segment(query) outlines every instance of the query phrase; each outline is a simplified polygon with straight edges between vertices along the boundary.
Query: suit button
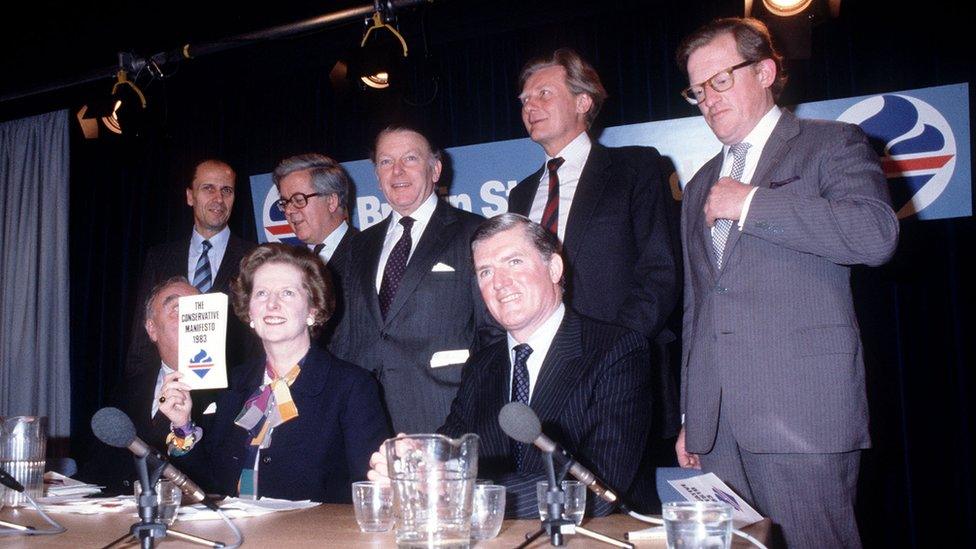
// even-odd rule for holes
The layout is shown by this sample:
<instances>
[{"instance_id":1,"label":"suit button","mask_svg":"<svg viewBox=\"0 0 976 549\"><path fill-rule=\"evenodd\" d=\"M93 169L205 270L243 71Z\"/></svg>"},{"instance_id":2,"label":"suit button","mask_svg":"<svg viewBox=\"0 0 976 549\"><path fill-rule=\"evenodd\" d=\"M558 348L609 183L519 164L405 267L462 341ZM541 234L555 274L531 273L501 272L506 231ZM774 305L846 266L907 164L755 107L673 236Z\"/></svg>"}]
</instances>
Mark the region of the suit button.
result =
<instances>
[{"instance_id":1,"label":"suit button","mask_svg":"<svg viewBox=\"0 0 976 549\"><path fill-rule=\"evenodd\" d=\"M389 334L385 333L381 333L381 339L385 341L388 341L390 338Z\"/></svg>"},{"instance_id":2,"label":"suit button","mask_svg":"<svg viewBox=\"0 0 976 549\"><path fill-rule=\"evenodd\" d=\"M730 288L724 287L719 286L715 288L716 293L723 294L728 292Z\"/></svg>"},{"instance_id":3,"label":"suit button","mask_svg":"<svg viewBox=\"0 0 976 549\"><path fill-rule=\"evenodd\" d=\"M132 482L129 480L123 480L122 485L127 488L132 486Z\"/></svg>"},{"instance_id":4,"label":"suit button","mask_svg":"<svg viewBox=\"0 0 976 549\"><path fill-rule=\"evenodd\" d=\"M272 460L270 456L263 456L261 460L261 463L264 464L270 464Z\"/></svg>"}]
</instances>

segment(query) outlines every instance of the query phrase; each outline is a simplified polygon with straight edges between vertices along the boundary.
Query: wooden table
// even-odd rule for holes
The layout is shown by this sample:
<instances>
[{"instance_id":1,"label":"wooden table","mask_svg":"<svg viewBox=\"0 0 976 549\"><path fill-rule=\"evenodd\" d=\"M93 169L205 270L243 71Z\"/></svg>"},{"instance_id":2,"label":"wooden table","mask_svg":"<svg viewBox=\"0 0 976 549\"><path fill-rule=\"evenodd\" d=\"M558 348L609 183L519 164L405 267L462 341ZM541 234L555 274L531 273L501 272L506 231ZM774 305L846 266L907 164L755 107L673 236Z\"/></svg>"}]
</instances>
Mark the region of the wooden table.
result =
<instances>
[{"instance_id":1,"label":"wooden table","mask_svg":"<svg viewBox=\"0 0 976 549\"><path fill-rule=\"evenodd\" d=\"M311 509L270 514L266 516L234 520L245 536L244 547L283 549L295 547L395 547L393 532L363 533L358 530L351 505L325 504ZM133 513L90 515L58 514L52 516L69 530L61 535L33 537L29 536L0 537L0 548L66 548L75 549L101 547L124 534L137 519ZM650 526L625 515L616 514L611 516L584 520L583 527L621 540L627 532ZM536 531L540 523L529 520L507 520L497 538L476 544L477 548L501 548L517 546L527 533ZM230 544L235 537L223 521L179 521L174 525L178 530ZM29 524L42 528L46 526L34 511L5 509L0 512L0 519L21 524ZM567 537L566 546L580 548L607 548L611 547L577 535ZM763 541L768 537L769 524L768 520L745 529ZM171 549L201 547L166 537L158 546ZM666 547L662 541L634 541L638 547L655 548ZM548 538L540 538L530 547L537 548L548 547ZM734 547L749 547L737 538Z\"/></svg>"}]
</instances>

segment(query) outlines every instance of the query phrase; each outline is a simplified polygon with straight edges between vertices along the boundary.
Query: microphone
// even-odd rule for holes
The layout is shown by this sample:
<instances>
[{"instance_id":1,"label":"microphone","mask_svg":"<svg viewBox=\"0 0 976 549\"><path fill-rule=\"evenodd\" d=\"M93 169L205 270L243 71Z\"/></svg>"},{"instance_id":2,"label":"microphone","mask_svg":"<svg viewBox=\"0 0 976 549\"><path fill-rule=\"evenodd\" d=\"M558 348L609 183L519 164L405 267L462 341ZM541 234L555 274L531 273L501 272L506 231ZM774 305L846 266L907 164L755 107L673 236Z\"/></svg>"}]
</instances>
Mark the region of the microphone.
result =
<instances>
[{"instance_id":1,"label":"microphone","mask_svg":"<svg viewBox=\"0 0 976 549\"><path fill-rule=\"evenodd\" d=\"M517 441L526 444L532 444L544 452L551 453L570 465L569 472L599 497L610 503L618 503L618 495L608 487L593 473L574 459L571 455L543 433L538 417L530 407L520 402L514 401L507 404L499 411L499 423L502 429L508 436Z\"/></svg>"},{"instance_id":2,"label":"microphone","mask_svg":"<svg viewBox=\"0 0 976 549\"><path fill-rule=\"evenodd\" d=\"M110 446L129 449L136 457L146 457L150 462L165 463L162 473L166 478L174 482L183 492L198 502L208 503L201 488L183 473L167 462L165 458L144 441L137 437L135 428L130 418L122 411L113 407L107 407L99 410L95 413L91 421L92 430L98 439Z\"/></svg>"},{"instance_id":3,"label":"microphone","mask_svg":"<svg viewBox=\"0 0 976 549\"><path fill-rule=\"evenodd\" d=\"M5 470L2 468L0 468L0 483L1 483L8 488L17 492L24 492L25 488L16 478L11 475Z\"/></svg>"}]
</instances>

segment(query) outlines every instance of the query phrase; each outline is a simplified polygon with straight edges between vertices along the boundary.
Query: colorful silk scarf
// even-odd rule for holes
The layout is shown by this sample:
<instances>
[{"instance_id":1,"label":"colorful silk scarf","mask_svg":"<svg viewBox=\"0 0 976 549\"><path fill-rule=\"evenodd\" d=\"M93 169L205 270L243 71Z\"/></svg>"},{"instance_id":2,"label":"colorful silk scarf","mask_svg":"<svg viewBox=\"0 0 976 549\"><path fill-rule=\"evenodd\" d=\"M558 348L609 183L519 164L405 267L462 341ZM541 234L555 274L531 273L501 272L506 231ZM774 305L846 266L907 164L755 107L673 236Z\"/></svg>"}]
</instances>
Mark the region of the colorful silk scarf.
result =
<instances>
[{"instance_id":1,"label":"colorful silk scarf","mask_svg":"<svg viewBox=\"0 0 976 549\"><path fill-rule=\"evenodd\" d=\"M260 451L270 446L274 428L298 416L298 411L292 399L289 388L300 374L300 365L295 365L286 375L278 377L269 364L266 368L266 377L270 382L257 388L254 394L246 401L242 410L235 420L235 424L246 430L252 438L246 449L244 464L238 484L239 496L243 499L257 499Z\"/></svg>"}]
</instances>

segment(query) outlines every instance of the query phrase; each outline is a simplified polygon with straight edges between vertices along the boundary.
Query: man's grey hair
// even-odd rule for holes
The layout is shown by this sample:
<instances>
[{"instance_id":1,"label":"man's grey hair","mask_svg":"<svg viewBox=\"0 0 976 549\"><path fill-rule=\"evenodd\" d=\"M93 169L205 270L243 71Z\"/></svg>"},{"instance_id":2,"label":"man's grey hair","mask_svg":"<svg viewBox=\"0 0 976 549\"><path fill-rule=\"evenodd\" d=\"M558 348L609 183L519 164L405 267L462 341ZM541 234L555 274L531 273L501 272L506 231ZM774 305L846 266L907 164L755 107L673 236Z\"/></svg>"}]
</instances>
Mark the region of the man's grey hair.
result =
<instances>
[{"instance_id":1,"label":"man's grey hair","mask_svg":"<svg viewBox=\"0 0 976 549\"><path fill-rule=\"evenodd\" d=\"M349 178L342 166L333 159L325 155L314 153L308 153L289 157L279 162L272 175L273 182L280 193L280 183L282 179L293 173L301 171L309 171L311 183L315 191L326 197L332 194L337 194L340 209L347 210L347 203L351 186Z\"/></svg>"},{"instance_id":2,"label":"man's grey hair","mask_svg":"<svg viewBox=\"0 0 976 549\"><path fill-rule=\"evenodd\" d=\"M533 246L546 262L550 261L552 255L560 253L561 246L557 238L539 224L522 215L514 213L506 213L484 220L471 237L471 246L472 250L477 243L488 239L498 234L514 228L521 227Z\"/></svg>"},{"instance_id":3,"label":"man's grey hair","mask_svg":"<svg viewBox=\"0 0 976 549\"><path fill-rule=\"evenodd\" d=\"M144 321L149 319L152 315L152 309L155 301L163 290L168 286L179 283L183 283L192 287L194 287L185 276L175 276L167 279L153 287L144 305Z\"/></svg>"}]
</instances>

